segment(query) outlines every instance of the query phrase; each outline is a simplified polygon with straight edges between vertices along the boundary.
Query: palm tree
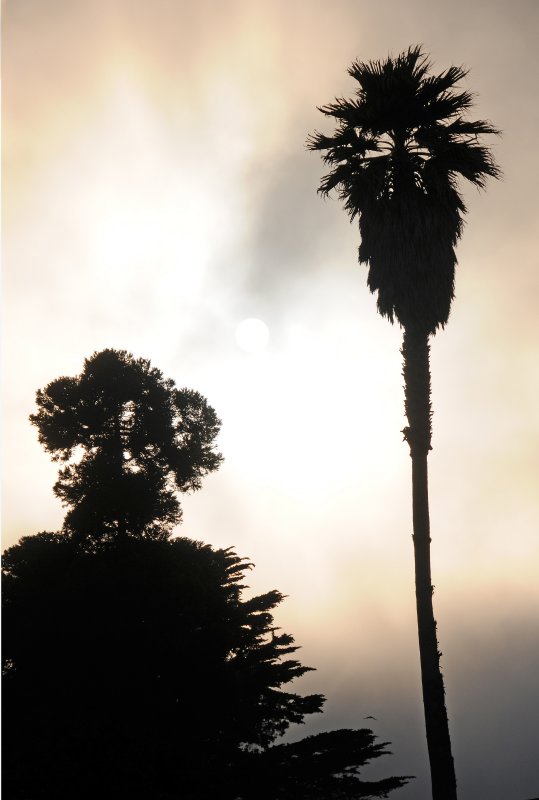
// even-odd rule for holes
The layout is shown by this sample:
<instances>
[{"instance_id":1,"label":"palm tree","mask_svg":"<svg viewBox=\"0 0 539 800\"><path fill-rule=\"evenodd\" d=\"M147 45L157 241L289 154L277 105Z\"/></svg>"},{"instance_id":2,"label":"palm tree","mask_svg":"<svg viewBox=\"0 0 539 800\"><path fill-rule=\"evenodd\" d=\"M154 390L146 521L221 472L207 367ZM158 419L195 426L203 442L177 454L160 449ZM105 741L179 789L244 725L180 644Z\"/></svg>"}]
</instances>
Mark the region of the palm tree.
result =
<instances>
[{"instance_id":1,"label":"palm tree","mask_svg":"<svg viewBox=\"0 0 539 800\"><path fill-rule=\"evenodd\" d=\"M368 286L376 295L379 313L403 327L403 373L405 381L405 408L408 424L403 433L410 449L412 464L413 519L417 617L425 720L434 800L456 800L456 783L432 602L427 459L431 444L429 337L446 324L454 295L455 247L461 235L466 208L457 187L460 175L479 188L484 187L487 176L497 178L501 175L488 149L479 142L480 135L499 133L488 121L468 121L465 116L472 103L472 94L456 88L468 71L453 65L441 74L431 74L431 65L419 45L384 61L354 62L348 72L360 85L353 100L339 99L319 110L337 121L337 128L331 137L317 132L308 138L308 149L321 151L330 171L322 180L319 191L325 197L335 188L352 220L358 218L361 238L359 261L369 267Z\"/></svg>"}]
</instances>

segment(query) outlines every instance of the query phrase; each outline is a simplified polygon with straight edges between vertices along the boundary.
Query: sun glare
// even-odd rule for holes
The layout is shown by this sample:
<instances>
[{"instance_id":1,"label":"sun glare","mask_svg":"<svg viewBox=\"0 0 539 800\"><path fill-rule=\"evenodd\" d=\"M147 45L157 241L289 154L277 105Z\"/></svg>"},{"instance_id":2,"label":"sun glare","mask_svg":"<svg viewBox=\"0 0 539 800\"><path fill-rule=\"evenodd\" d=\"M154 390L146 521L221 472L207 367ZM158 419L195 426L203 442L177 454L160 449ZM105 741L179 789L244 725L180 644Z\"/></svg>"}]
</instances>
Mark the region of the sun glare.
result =
<instances>
[{"instance_id":1,"label":"sun glare","mask_svg":"<svg viewBox=\"0 0 539 800\"><path fill-rule=\"evenodd\" d=\"M262 320L255 318L246 318L237 326L235 337L237 343L242 350L251 354L256 354L265 350L269 340L269 330L266 324Z\"/></svg>"}]
</instances>

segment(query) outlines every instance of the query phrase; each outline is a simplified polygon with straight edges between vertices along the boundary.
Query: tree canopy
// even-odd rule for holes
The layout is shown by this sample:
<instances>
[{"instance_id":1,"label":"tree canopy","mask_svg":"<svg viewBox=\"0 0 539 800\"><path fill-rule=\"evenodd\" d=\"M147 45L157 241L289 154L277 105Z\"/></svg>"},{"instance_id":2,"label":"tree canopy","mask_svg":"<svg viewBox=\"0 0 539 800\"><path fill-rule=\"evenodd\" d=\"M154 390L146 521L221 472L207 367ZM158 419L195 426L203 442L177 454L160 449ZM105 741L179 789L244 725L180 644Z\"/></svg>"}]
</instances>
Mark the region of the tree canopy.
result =
<instances>
[{"instance_id":1,"label":"tree canopy","mask_svg":"<svg viewBox=\"0 0 539 800\"><path fill-rule=\"evenodd\" d=\"M482 189L488 176L499 177L500 172L488 148L481 143L480 136L499 132L488 120L468 120L467 114L473 104L473 94L457 87L468 71L453 65L439 75L431 72L432 65L418 45L394 57L367 62L355 61L347 72L359 84L353 99L340 98L320 108L321 113L337 120L337 129L332 135L316 133L308 138L308 148L321 151L330 171L322 180L319 190L324 196L336 189L351 219L358 218L361 238L359 261L369 267L368 287L377 294L378 311L392 322L395 318L403 326L414 326L431 334L447 322L453 297L456 259L454 248L461 234L466 208L458 187L460 176Z\"/></svg>"},{"instance_id":2,"label":"tree canopy","mask_svg":"<svg viewBox=\"0 0 539 800\"><path fill-rule=\"evenodd\" d=\"M276 590L248 598L242 597L244 577L251 564L230 549L220 550L184 538L156 541L130 538L112 541L89 553L72 535L45 533L25 538L5 553L3 564L3 624L5 765L4 784L7 799L111 797L246 800L287 798L376 797L407 782L404 777L363 785L356 771L366 762L386 752L384 744L376 745L371 731L338 732L291 745L270 746L293 724L321 710L324 699L319 693L305 696L289 691L288 685L309 670L293 656L297 649L292 636L276 629L272 612L284 597Z\"/></svg>"},{"instance_id":3,"label":"tree canopy","mask_svg":"<svg viewBox=\"0 0 539 800\"><path fill-rule=\"evenodd\" d=\"M221 421L199 392L178 388L147 360L135 358L126 351L107 349L85 360L83 371L78 377L59 377L35 395L38 411L29 418L39 431L39 441L55 460L68 464L60 470L54 492L69 509L64 522L65 529L88 539L105 539L116 535L154 537L164 537L181 520L181 509L175 493L194 491L200 488L203 476L219 468L222 458L214 447Z\"/></svg>"},{"instance_id":4,"label":"tree canopy","mask_svg":"<svg viewBox=\"0 0 539 800\"><path fill-rule=\"evenodd\" d=\"M276 590L244 598L244 579L252 564L232 549L219 549L185 538L171 538L171 526L180 514L174 492L198 488L203 475L217 468L222 457L212 449L220 421L199 393L177 389L146 361L121 351L106 350L87 360L80 377L56 379L37 395L38 413L31 417L42 443L56 460L71 462L62 470L54 491L69 507L63 532L24 537L3 556L4 796L9 800L60 800L128 797L132 800L268 800L377 797L408 782L404 776L364 785L359 778L359 767L386 752L369 731L341 731L289 745L274 745L290 726L321 710L325 698L319 694L302 695L289 690L289 684L310 670L297 660L294 638L274 625L273 612L284 596Z\"/></svg>"}]
</instances>

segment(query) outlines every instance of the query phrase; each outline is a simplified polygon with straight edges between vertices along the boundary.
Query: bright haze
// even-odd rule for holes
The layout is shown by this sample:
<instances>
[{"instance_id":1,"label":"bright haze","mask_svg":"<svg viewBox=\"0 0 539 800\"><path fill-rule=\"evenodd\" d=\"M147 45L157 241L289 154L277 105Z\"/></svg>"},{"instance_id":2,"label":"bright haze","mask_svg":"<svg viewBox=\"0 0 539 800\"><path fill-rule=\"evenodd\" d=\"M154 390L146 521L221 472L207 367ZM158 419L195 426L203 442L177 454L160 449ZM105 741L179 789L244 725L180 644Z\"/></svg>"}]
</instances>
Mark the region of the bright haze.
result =
<instances>
[{"instance_id":1,"label":"bright haze","mask_svg":"<svg viewBox=\"0 0 539 800\"><path fill-rule=\"evenodd\" d=\"M435 605L461 800L524 800L539 796L537 733L539 726L539 442L537 105L539 5L535 0L434 3L429 0L255 0L175 0L6 0L3 5L4 289L3 353L4 453L3 547L38 531L60 529L64 511L51 492L56 472L28 421L36 390L57 377L81 372L84 357L109 346L148 358L177 384L202 391L223 420L220 447L226 462L198 494L185 498L181 534L237 550L253 560L252 591L278 588L288 596L277 616L280 625L296 637L303 662L317 667L297 688L327 694L326 711L300 732L369 725L395 752L370 773L415 774L418 779L397 795L403 800L424 800L429 796L416 638L411 529L410 458L400 432L404 426L399 330L378 316L357 257L359 235L336 199L323 201L315 193L325 167L304 145L308 133L332 128L315 107L356 90L346 71L353 59L384 58L421 42L440 72L452 63L471 68L466 85L477 94L473 117L490 119L504 134L491 142L505 177L482 193L464 187L469 214L458 256L456 299L448 326L432 340L434 434L430 479Z\"/></svg>"}]
</instances>

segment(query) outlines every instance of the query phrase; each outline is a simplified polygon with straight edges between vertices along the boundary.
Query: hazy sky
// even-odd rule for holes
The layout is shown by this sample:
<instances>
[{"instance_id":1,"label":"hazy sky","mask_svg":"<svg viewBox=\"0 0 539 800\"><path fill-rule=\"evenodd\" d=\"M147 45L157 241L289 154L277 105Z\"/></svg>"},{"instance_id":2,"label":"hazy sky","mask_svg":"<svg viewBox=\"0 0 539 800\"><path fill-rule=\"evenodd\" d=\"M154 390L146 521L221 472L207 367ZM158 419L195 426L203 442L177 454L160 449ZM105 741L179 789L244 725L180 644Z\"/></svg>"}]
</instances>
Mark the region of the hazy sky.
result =
<instances>
[{"instance_id":1,"label":"hazy sky","mask_svg":"<svg viewBox=\"0 0 539 800\"><path fill-rule=\"evenodd\" d=\"M298 683L298 690L326 693L326 712L308 724L308 731L363 725L366 714L395 754L371 772L417 774L417 781L394 797L423 800L428 793L414 608L409 455L400 433L404 424L399 330L377 316L364 269L357 264L358 233L336 200L322 201L315 192L324 168L318 156L305 150L305 138L315 128L331 130L316 107L355 90L346 70L353 59L379 58L421 42L440 70L455 62L471 68L467 84L477 95L474 117L491 119L505 134L492 143L505 176L481 194L467 187L468 225L458 250L457 297L448 328L435 337L432 348L434 436L430 478L435 604L461 800L526 800L539 795L539 767L536 756L539 721L539 545L538 192L537 104L539 12L538 0L451 2L380 0L7 0L3 1L3 256L4 548L27 534L60 528L64 512L52 493L56 472L28 422L36 390L60 375L77 375L85 357L104 347L124 348L151 361L178 384L202 391L224 421L220 443L226 462L198 494L185 498L183 534L221 546L233 545L257 564L250 584L255 592L277 587L288 596L276 618L302 644L301 659L319 669ZM268 346L249 353L237 344L238 324L254 316L269 328Z\"/></svg>"}]
</instances>

